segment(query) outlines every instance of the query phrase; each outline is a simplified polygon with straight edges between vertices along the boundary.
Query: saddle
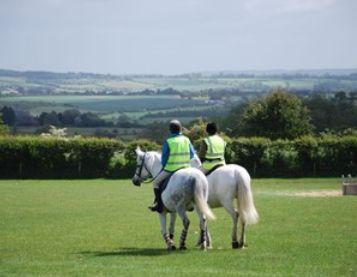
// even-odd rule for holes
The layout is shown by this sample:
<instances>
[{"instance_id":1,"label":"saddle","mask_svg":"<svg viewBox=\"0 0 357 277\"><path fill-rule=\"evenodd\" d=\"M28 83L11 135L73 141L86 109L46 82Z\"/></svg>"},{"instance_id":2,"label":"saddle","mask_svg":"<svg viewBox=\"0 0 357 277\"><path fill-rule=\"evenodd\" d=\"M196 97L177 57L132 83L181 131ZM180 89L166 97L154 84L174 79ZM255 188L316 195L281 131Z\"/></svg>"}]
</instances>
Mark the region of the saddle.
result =
<instances>
[{"instance_id":1,"label":"saddle","mask_svg":"<svg viewBox=\"0 0 357 277\"><path fill-rule=\"evenodd\" d=\"M223 164L219 164L215 166L204 175L208 176L217 169L222 166L223 166Z\"/></svg>"},{"instance_id":2,"label":"saddle","mask_svg":"<svg viewBox=\"0 0 357 277\"><path fill-rule=\"evenodd\" d=\"M162 181L159 185L159 195L160 199L159 200L161 203L163 207L164 207L161 196L163 192L166 188L170 180L173 175L177 170L172 172L171 172L169 176ZM188 210L190 212L191 212L195 209L193 207ZM168 210L166 207L165 208Z\"/></svg>"},{"instance_id":3,"label":"saddle","mask_svg":"<svg viewBox=\"0 0 357 277\"><path fill-rule=\"evenodd\" d=\"M169 182L172 176L176 171L172 172L171 172L169 176L162 181L159 185L160 197L161 197L162 192L166 189L167 185Z\"/></svg>"}]
</instances>

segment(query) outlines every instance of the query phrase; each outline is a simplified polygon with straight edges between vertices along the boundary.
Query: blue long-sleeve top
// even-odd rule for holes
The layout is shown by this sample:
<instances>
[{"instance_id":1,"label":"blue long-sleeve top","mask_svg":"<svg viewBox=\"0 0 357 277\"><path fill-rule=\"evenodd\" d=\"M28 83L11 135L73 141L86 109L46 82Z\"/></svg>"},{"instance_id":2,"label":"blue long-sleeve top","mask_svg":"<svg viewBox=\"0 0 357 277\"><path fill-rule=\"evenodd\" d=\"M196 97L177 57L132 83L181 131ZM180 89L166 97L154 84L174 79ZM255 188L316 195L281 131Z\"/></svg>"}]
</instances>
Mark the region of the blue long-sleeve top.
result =
<instances>
[{"instance_id":1,"label":"blue long-sleeve top","mask_svg":"<svg viewBox=\"0 0 357 277\"><path fill-rule=\"evenodd\" d=\"M163 168L164 168L168 160L170 152L169 147L167 141L165 141L164 145L163 143L162 152L161 161ZM193 158L195 154L195 150L192 144L190 142L189 150L190 148L190 159L192 159ZM172 137L178 136L183 134L181 133L175 133L171 134L171 136Z\"/></svg>"}]
</instances>

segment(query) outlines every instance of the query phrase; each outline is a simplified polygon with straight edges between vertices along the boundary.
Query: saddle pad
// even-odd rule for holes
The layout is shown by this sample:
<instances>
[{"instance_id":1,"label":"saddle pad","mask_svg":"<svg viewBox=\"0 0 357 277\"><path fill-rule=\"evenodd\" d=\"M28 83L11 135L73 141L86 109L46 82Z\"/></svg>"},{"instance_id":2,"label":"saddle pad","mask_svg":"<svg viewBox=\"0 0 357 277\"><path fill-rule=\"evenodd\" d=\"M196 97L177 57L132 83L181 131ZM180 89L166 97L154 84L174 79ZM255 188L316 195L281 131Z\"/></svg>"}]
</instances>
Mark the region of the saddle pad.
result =
<instances>
[{"instance_id":1,"label":"saddle pad","mask_svg":"<svg viewBox=\"0 0 357 277\"><path fill-rule=\"evenodd\" d=\"M165 189L166 189L167 185L169 182L172 176L176 171L172 172L171 173L171 174L159 184L160 196Z\"/></svg>"},{"instance_id":2,"label":"saddle pad","mask_svg":"<svg viewBox=\"0 0 357 277\"><path fill-rule=\"evenodd\" d=\"M210 170L204 175L208 176L214 171L220 167L224 165L222 164L220 164L215 166Z\"/></svg>"}]
</instances>

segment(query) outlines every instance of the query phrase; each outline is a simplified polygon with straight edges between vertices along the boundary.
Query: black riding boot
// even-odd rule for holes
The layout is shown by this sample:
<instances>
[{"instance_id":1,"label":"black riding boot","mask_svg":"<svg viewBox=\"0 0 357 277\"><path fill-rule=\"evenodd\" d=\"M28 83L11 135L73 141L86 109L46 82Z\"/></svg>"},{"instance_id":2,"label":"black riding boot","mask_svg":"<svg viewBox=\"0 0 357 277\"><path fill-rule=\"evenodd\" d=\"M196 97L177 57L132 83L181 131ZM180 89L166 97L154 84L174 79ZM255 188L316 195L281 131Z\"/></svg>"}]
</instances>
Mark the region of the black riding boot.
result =
<instances>
[{"instance_id":1,"label":"black riding boot","mask_svg":"<svg viewBox=\"0 0 357 277\"><path fill-rule=\"evenodd\" d=\"M163 210L163 204L161 199L160 190L161 189L155 188L154 187L154 192L155 196L154 203L149 208L151 211L161 213Z\"/></svg>"}]
</instances>

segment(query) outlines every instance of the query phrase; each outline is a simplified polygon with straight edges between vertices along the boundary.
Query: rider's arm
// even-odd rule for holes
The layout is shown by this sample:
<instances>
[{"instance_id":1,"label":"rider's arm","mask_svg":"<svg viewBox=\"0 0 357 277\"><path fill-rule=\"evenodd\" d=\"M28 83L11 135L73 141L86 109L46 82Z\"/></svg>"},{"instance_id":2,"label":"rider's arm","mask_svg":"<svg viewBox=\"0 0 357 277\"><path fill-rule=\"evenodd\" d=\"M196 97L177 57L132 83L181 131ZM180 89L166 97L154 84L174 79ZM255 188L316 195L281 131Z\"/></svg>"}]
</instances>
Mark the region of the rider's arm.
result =
<instances>
[{"instance_id":1,"label":"rider's arm","mask_svg":"<svg viewBox=\"0 0 357 277\"><path fill-rule=\"evenodd\" d=\"M161 162L163 167L165 167L166 164L169 156L169 148L167 143L166 141L163 145L162 150Z\"/></svg>"},{"instance_id":2,"label":"rider's arm","mask_svg":"<svg viewBox=\"0 0 357 277\"><path fill-rule=\"evenodd\" d=\"M195 155L195 150L191 142L190 145L190 159L193 159Z\"/></svg>"}]
</instances>

